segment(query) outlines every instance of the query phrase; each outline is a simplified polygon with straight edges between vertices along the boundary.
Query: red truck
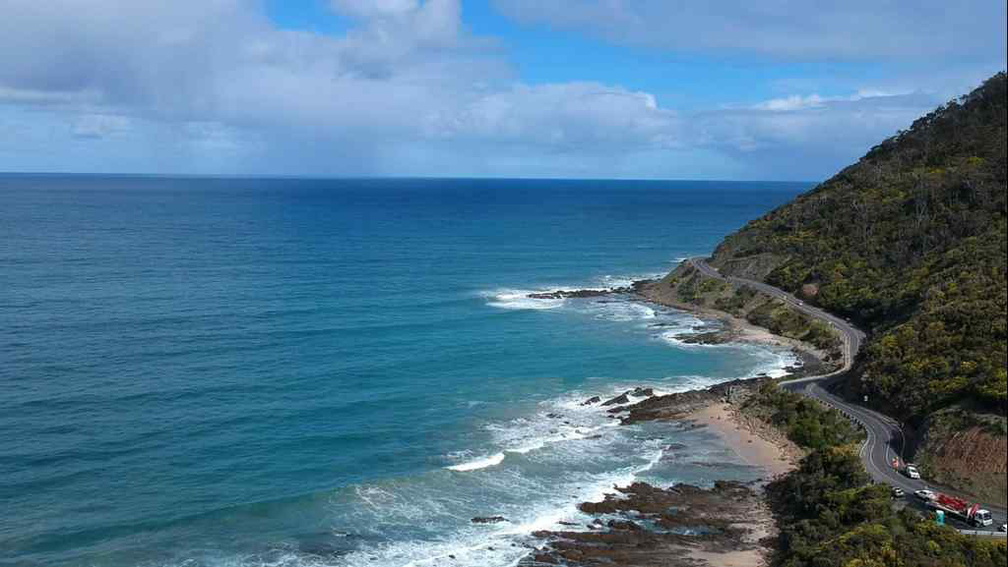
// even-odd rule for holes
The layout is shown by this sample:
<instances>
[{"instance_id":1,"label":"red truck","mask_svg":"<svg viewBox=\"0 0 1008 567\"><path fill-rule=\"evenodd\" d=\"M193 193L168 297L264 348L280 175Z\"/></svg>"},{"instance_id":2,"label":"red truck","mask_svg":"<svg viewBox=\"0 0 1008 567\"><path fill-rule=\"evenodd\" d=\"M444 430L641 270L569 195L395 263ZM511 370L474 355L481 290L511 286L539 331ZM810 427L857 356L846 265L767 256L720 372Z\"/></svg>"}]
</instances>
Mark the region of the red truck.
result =
<instances>
[{"instance_id":1,"label":"red truck","mask_svg":"<svg viewBox=\"0 0 1008 567\"><path fill-rule=\"evenodd\" d=\"M973 526L987 526L992 524L993 520L989 511L981 508L979 504L969 502L963 499L941 493L937 493L934 499L924 503L929 508L935 510L940 510Z\"/></svg>"}]
</instances>

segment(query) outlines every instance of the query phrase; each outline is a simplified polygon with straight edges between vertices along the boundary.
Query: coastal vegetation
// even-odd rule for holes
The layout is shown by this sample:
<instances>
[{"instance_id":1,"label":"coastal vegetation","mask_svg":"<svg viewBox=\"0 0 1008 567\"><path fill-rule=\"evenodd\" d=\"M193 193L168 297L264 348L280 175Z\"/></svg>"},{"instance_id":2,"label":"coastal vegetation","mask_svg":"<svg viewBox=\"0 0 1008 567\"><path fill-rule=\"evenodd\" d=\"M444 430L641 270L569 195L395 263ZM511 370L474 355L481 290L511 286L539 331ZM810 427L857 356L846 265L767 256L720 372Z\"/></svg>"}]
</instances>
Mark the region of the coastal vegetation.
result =
<instances>
[{"instance_id":1,"label":"coastal vegetation","mask_svg":"<svg viewBox=\"0 0 1008 567\"><path fill-rule=\"evenodd\" d=\"M908 510L894 510L888 486L872 484L858 457L859 433L835 410L824 408L804 397L767 383L743 403L743 411L758 411L784 431L789 439L810 452L795 470L768 484L767 493L781 529L771 564L781 567L971 566L1004 565L1008 559L1005 542L988 540L967 536Z\"/></svg>"},{"instance_id":2,"label":"coastal vegetation","mask_svg":"<svg viewBox=\"0 0 1008 567\"><path fill-rule=\"evenodd\" d=\"M743 402L741 409L746 413L773 425L783 432L789 439L801 447L812 450L816 450L853 443L863 438L863 433L837 412L827 408L810 398L798 395L778 387L775 382L768 381L760 385L757 391Z\"/></svg>"},{"instance_id":3,"label":"coastal vegetation","mask_svg":"<svg viewBox=\"0 0 1008 567\"><path fill-rule=\"evenodd\" d=\"M774 564L785 567L980 566L1005 565L1008 558L1004 541L967 536L906 509L897 511L892 506L888 486L870 484L853 445L840 445L814 451L802 461L798 469L770 485L768 491L781 527Z\"/></svg>"},{"instance_id":4,"label":"coastal vegetation","mask_svg":"<svg viewBox=\"0 0 1008 567\"><path fill-rule=\"evenodd\" d=\"M860 399L911 426L926 476L952 483L978 494L991 494L992 484L1001 487L999 502L1005 502L1005 413L1008 406L1006 327L1008 316L1006 197L1006 79L1004 71L987 80L981 87L915 121L910 128L872 148L863 158L804 195L745 226L718 246L711 263L724 273L768 282L855 322L870 334L846 387L846 394ZM972 454L985 446L990 457L972 460L968 469L950 470L958 463L939 457L942 450ZM718 306L733 313L737 302L726 298ZM773 318L747 314L774 329ZM969 435L951 439L965 427Z\"/></svg>"},{"instance_id":5,"label":"coastal vegetation","mask_svg":"<svg viewBox=\"0 0 1008 567\"><path fill-rule=\"evenodd\" d=\"M683 264L670 274L643 292L658 302L694 309L713 309L730 314L758 326L763 327L778 335L813 345L822 352L827 360L839 360L841 341L832 328L792 308L780 300L760 294L748 288L736 287L726 282L705 277L688 264Z\"/></svg>"}]
</instances>

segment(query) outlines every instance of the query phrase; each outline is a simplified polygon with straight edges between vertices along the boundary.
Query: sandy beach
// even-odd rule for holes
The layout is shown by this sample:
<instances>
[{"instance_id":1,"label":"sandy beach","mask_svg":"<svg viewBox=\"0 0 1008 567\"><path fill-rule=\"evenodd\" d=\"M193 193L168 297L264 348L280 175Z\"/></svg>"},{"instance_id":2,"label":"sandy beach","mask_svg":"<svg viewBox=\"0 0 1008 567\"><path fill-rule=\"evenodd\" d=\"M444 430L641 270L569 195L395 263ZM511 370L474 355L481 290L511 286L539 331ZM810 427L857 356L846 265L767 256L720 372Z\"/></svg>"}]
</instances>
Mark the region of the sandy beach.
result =
<instances>
[{"instance_id":1,"label":"sandy beach","mask_svg":"<svg viewBox=\"0 0 1008 567\"><path fill-rule=\"evenodd\" d=\"M686 419L707 427L718 435L744 462L766 470L768 481L794 469L803 454L802 450L773 427L763 422L744 415L733 405L725 402L715 402L689 413ZM744 537L754 547L734 551L714 552L696 548L690 552L689 558L713 567L756 567L765 565L769 549L758 544L762 539L776 535L777 530L774 518L766 503L761 500L760 505L747 520L750 530Z\"/></svg>"},{"instance_id":2,"label":"sandy beach","mask_svg":"<svg viewBox=\"0 0 1008 567\"><path fill-rule=\"evenodd\" d=\"M730 404L723 402L714 402L687 415L686 419L707 427L714 432L746 463L766 470L769 477L774 477L788 472L794 468L802 455L802 450L770 426L754 419L748 419Z\"/></svg>"}]
</instances>

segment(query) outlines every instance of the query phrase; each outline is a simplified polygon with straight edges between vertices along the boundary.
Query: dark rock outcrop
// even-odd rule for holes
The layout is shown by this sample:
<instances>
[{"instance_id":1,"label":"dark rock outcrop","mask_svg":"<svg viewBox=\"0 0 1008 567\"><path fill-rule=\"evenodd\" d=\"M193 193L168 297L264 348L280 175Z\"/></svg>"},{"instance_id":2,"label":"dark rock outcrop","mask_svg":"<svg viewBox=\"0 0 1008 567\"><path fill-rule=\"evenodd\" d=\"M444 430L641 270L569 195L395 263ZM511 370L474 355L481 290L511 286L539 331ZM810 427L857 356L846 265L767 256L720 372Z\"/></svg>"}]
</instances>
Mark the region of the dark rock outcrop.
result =
<instances>
[{"instance_id":1,"label":"dark rock outcrop","mask_svg":"<svg viewBox=\"0 0 1008 567\"><path fill-rule=\"evenodd\" d=\"M609 406L619 404L625 404L630 402L629 398L626 392L621 394L602 403L602 406Z\"/></svg>"},{"instance_id":2,"label":"dark rock outcrop","mask_svg":"<svg viewBox=\"0 0 1008 567\"><path fill-rule=\"evenodd\" d=\"M632 292L632 288L628 287L613 288L601 290L597 289L567 290L556 290L551 292L531 293L527 297L534 299L556 299L579 298L588 298L604 296L614 294L628 293Z\"/></svg>"},{"instance_id":3,"label":"dark rock outcrop","mask_svg":"<svg viewBox=\"0 0 1008 567\"><path fill-rule=\"evenodd\" d=\"M498 516L478 517L471 518L471 522L475 524L491 524L505 522L509 522L505 517L497 515Z\"/></svg>"},{"instance_id":4,"label":"dark rock outcrop","mask_svg":"<svg viewBox=\"0 0 1008 567\"><path fill-rule=\"evenodd\" d=\"M687 414L709 404L714 401L726 399L730 390L735 387L756 388L769 379L765 378L733 380L715 385L703 390L696 390L659 396L653 396L634 404L623 407L618 407L607 410L612 414L625 414L621 419L623 424L635 423L644 421L681 419Z\"/></svg>"},{"instance_id":5,"label":"dark rock outcrop","mask_svg":"<svg viewBox=\"0 0 1008 567\"><path fill-rule=\"evenodd\" d=\"M597 518L588 524L589 531L539 531L533 535L547 540L546 545L530 554L520 565L527 566L542 564L597 566L643 566L696 565L688 556L691 550L699 549L707 553L730 552L762 547L752 527L754 517L762 517L769 523L769 514L761 507L758 495L747 486L736 482L717 481L710 491L683 484L664 489L640 482L616 490L618 494L608 494L603 501L583 503L578 507L586 514L610 517L607 522Z\"/></svg>"}]
</instances>

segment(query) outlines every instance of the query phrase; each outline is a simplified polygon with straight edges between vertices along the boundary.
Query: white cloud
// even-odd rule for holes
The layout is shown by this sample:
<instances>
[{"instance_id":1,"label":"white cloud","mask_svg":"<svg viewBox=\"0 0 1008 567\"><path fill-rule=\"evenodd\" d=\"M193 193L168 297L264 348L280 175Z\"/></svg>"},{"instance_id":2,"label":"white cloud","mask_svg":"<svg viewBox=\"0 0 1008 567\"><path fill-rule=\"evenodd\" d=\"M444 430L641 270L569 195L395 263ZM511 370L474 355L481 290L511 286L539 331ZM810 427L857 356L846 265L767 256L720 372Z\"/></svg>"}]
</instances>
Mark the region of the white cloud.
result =
<instances>
[{"instance_id":1,"label":"white cloud","mask_svg":"<svg viewBox=\"0 0 1008 567\"><path fill-rule=\"evenodd\" d=\"M893 92L875 89L858 89L855 94L844 96L821 96L815 93L808 95L792 95L785 97L772 99L761 102L751 107L756 110L787 112L813 108L823 108L834 103L855 102L871 100L877 102L886 102L912 100L919 102L923 100L941 102L940 100L922 93L902 92Z\"/></svg>"},{"instance_id":2,"label":"white cloud","mask_svg":"<svg viewBox=\"0 0 1008 567\"><path fill-rule=\"evenodd\" d=\"M593 148L599 150L621 149L625 151L643 146L654 147L674 145L677 122L674 112L659 108L653 95L593 83L566 83L534 86L519 85L475 98L466 106L444 115L434 116L428 131L438 138L481 138L492 141L531 144L562 149Z\"/></svg>"},{"instance_id":3,"label":"white cloud","mask_svg":"<svg viewBox=\"0 0 1008 567\"><path fill-rule=\"evenodd\" d=\"M530 85L518 81L494 39L474 36L463 25L459 0L333 0L333 7L357 22L347 34L337 37L277 29L263 14L257 0L177 0L160 4L127 0L6 0L0 32L0 130L18 133L18 144L0 144L0 170L89 168L298 174L531 175L565 174L660 177L697 175L691 164L702 153L706 172L724 158L724 171L749 171L749 176L782 177L820 175L849 160L935 104L927 97L864 91L844 98L797 94L753 105L685 114L663 106L654 94L591 81ZM585 4L626 25L646 26L647 12L613 0ZM795 166L794 154L813 156ZM565 3L540 2L542 10Z\"/></svg>"},{"instance_id":4,"label":"white cloud","mask_svg":"<svg viewBox=\"0 0 1008 567\"><path fill-rule=\"evenodd\" d=\"M109 135L126 126L112 120L111 116L136 116L141 125L151 121L178 126L180 135L192 136L195 143L204 143L205 131L188 125L213 123L235 131L238 138L257 132L298 145L298 140L326 144L335 151L354 146L354 159L408 142L506 143L559 150L629 151L635 148L673 145L675 134L674 114L659 107L653 95L595 83L577 83L529 86L517 82L492 41L472 36L462 28L459 0L335 1L335 7L360 19L359 25L340 38L276 29L265 20L252 2L221 0L208 4L195 0L181 0L150 10L125 0L64 0L63 4L16 0L0 39L0 50L17 55L0 60L0 99L15 104L56 104L66 116L74 136L94 138Z\"/></svg>"},{"instance_id":5,"label":"white cloud","mask_svg":"<svg viewBox=\"0 0 1008 567\"><path fill-rule=\"evenodd\" d=\"M762 110L779 111L789 111L798 110L806 108L821 107L825 101L823 98L816 94L806 96L798 95L794 95L784 98L771 99L758 104L754 107Z\"/></svg>"},{"instance_id":6,"label":"white cloud","mask_svg":"<svg viewBox=\"0 0 1008 567\"><path fill-rule=\"evenodd\" d=\"M367 19L383 17L402 17L419 9L420 3L416 0L332 0L333 7L339 12L355 17Z\"/></svg>"},{"instance_id":7,"label":"white cloud","mask_svg":"<svg viewBox=\"0 0 1008 567\"><path fill-rule=\"evenodd\" d=\"M518 21L584 31L616 42L688 51L709 51L744 52L770 56L804 59L815 58L917 58L923 55L961 57L970 55L1005 62L1005 3L986 0L932 0L879 2L875 0L824 0L816 2L798 2L790 0L713 0L705 2L681 0L495 0L496 5L506 14Z\"/></svg>"},{"instance_id":8,"label":"white cloud","mask_svg":"<svg viewBox=\"0 0 1008 567\"><path fill-rule=\"evenodd\" d=\"M0 103L38 105L96 104L100 98L97 92L85 90L63 91L59 90L24 88L17 88L0 86Z\"/></svg>"},{"instance_id":9,"label":"white cloud","mask_svg":"<svg viewBox=\"0 0 1008 567\"><path fill-rule=\"evenodd\" d=\"M131 125L130 120L124 116L108 114L83 114L76 117L71 128L73 136L80 138L101 138L129 130Z\"/></svg>"},{"instance_id":10,"label":"white cloud","mask_svg":"<svg viewBox=\"0 0 1008 567\"><path fill-rule=\"evenodd\" d=\"M691 136L698 144L747 162L760 165L754 168L766 178L779 178L782 171L794 172L794 176L814 179L830 173L855 160L872 146L907 126L917 117L943 102L940 98L923 93L868 96L858 94L842 97L824 97L816 95L795 95L743 107L726 108L698 113L690 118Z\"/></svg>"},{"instance_id":11,"label":"white cloud","mask_svg":"<svg viewBox=\"0 0 1008 567\"><path fill-rule=\"evenodd\" d=\"M172 122L221 121L239 127L307 128L315 135L322 129L342 130L367 129L373 134L416 130L423 114L451 104L474 80L493 81L504 75L504 66L483 53L460 31L458 0L429 0L389 18L375 16L340 39L274 28L259 14L256 2L184 0L154 6L129 0L68 0L42 3L31 0L13 0L0 26L0 48L7 55L0 60L0 100L18 104L53 102L84 112L112 109ZM384 3L393 13L393 2Z\"/></svg>"}]
</instances>

